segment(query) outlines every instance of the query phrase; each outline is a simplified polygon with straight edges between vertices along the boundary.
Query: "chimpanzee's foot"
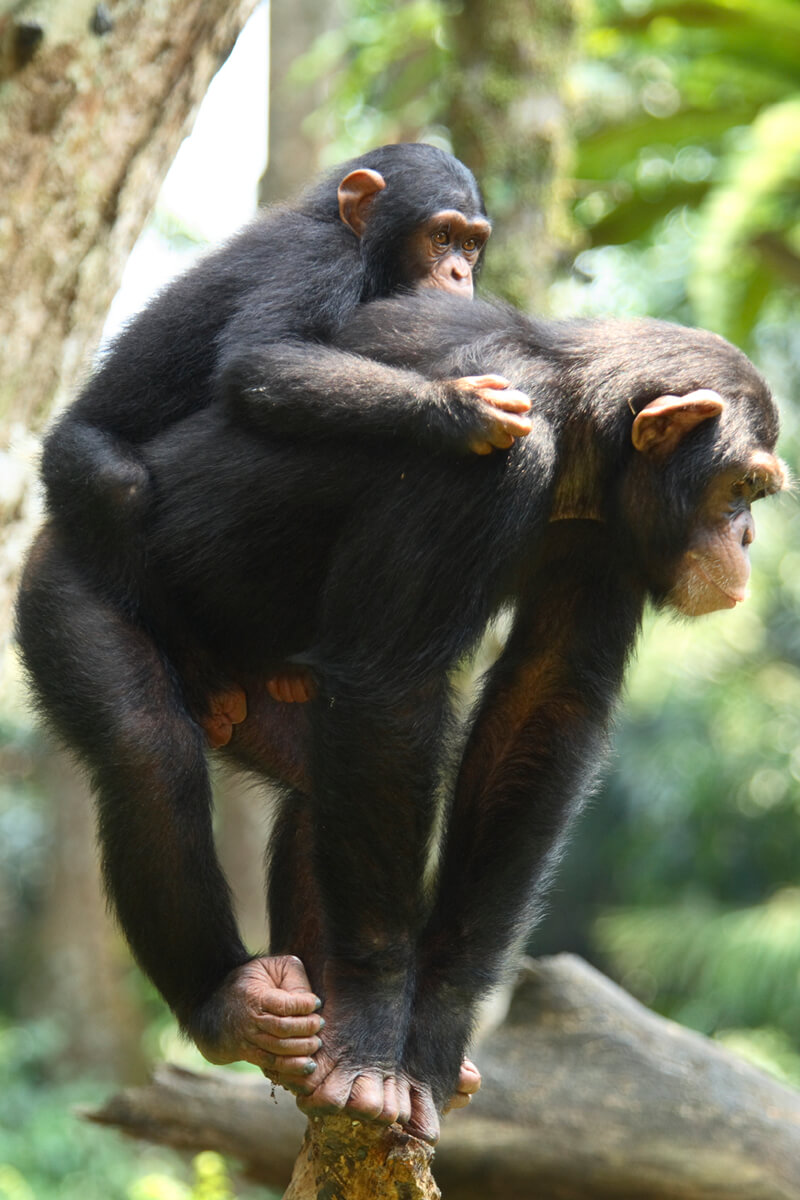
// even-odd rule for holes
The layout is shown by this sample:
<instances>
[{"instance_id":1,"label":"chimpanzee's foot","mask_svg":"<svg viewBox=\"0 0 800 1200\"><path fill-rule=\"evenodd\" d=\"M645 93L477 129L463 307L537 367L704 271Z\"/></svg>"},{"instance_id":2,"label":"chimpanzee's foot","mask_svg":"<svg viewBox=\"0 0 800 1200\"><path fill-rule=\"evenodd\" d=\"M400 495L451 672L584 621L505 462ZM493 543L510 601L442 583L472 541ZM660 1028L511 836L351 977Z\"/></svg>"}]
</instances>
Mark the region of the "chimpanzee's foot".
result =
<instances>
[{"instance_id":1,"label":"chimpanzee's foot","mask_svg":"<svg viewBox=\"0 0 800 1200\"><path fill-rule=\"evenodd\" d=\"M324 1048L316 1056L317 1070L313 1078L314 1090L309 1094L298 1097L298 1106L309 1116L326 1114L344 1111L358 1118L388 1125L398 1122L409 1133L427 1142L434 1143L439 1139L439 1119L430 1089L409 1077L397 1068L352 1065L329 1054Z\"/></svg>"},{"instance_id":2,"label":"chimpanzee's foot","mask_svg":"<svg viewBox=\"0 0 800 1200\"><path fill-rule=\"evenodd\" d=\"M400 1055L407 1035L410 1001L407 973L399 960L383 970L365 969L346 961L329 959L324 966L324 1013L326 1022L321 1049L315 1056L317 1068L309 1082L314 1090L297 1099L299 1107L308 1115L344 1112L360 1119L389 1125L397 1122L416 1136L433 1143L439 1137L439 1121L431 1091L400 1066Z\"/></svg>"},{"instance_id":3,"label":"chimpanzee's foot","mask_svg":"<svg viewBox=\"0 0 800 1200\"><path fill-rule=\"evenodd\" d=\"M480 1072L474 1063L469 1058L464 1058L461 1066L455 1092L444 1108L445 1113L465 1107L471 1102L472 1096L480 1090L481 1084Z\"/></svg>"},{"instance_id":4,"label":"chimpanzee's foot","mask_svg":"<svg viewBox=\"0 0 800 1200\"><path fill-rule=\"evenodd\" d=\"M309 1092L312 1086L309 1079L316 1069L314 1058L322 1043L319 1034L325 1023L318 1013L321 1003L312 990L302 963L295 956L275 956L255 959L232 971L193 1024L192 1032L196 1043L206 1059L216 1065L245 1060L257 1066L273 1081L295 1092Z\"/></svg>"},{"instance_id":5,"label":"chimpanzee's foot","mask_svg":"<svg viewBox=\"0 0 800 1200\"><path fill-rule=\"evenodd\" d=\"M210 747L214 749L223 747L231 741L234 726L244 721L247 715L247 700L245 692L240 688L233 688L226 691L214 694L208 699L208 714L200 718L200 723L205 732Z\"/></svg>"},{"instance_id":6,"label":"chimpanzee's foot","mask_svg":"<svg viewBox=\"0 0 800 1200\"><path fill-rule=\"evenodd\" d=\"M286 703L304 703L316 697L317 693L316 683L312 673L305 668L292 666L288 664L281 671L267 681L267 689L271 697L278 701Z\"/></svg>"}]
</instances>

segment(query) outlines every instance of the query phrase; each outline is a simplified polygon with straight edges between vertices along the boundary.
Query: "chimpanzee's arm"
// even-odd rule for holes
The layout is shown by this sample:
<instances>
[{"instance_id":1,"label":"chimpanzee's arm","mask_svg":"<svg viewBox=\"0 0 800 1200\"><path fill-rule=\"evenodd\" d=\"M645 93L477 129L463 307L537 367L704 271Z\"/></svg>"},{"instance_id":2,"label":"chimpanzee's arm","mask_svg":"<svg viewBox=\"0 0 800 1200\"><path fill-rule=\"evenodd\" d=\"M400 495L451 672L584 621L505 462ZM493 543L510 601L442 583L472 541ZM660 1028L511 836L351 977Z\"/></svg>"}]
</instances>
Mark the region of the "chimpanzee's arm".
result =
<instances>
[{"instance_id":1,"label":"chimpanzee's arm","mask_svg":"<svg viewBox=\"0 0 800 1200\"><path fill-rule=\"evenodd\" d=\"M216 389L238 418L267 432L312 438L345 437L405 438L435 452L466 453L485 441L496 446L509 445L513 437L528 432L524 401L518 392L478 381L432 380L401 366L388 366L365 356L314 342L292 339L258 346L237 340L228 332L216 374ZM503 430L510 435L508 441L496 440ZM383 338L391 341L391 330Z\"/></svg>"},{"instance_id":2,"label":"chimpanzee's arm","mask_svg":"<svg viewBox=\"0 0 800 1200\"><path fill-rule=\"evenodd\" d=\"M478 1000L499 980L510 951L527 931L537 910L537 902L570 820L591 788L603 757L609 718L620 688L623 670L639 623L643 601L614 561L613 545L601 523L564 520L550 525L543 553L519 602L514 629L503 656L493 668L465 751L447 831L437 905L426 932L415 1011L417 1015L404 1058L412 1075L434 1060L442 1097L448 1092L468 1042Z\"/></svg>"}]
</instances>

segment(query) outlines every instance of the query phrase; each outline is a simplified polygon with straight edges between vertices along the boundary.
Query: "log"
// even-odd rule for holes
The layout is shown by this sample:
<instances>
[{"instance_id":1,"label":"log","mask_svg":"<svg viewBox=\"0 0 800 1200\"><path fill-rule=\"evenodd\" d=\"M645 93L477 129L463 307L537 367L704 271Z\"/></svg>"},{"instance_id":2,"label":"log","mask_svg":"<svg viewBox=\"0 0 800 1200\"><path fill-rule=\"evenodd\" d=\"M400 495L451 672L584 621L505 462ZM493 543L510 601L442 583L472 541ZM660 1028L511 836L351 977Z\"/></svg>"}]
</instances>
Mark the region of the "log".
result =
<instances>
[{"instance_id":1,"label":"log","mask_svg":"<svg viewBox=\"0 0 800 1200\"><path fill-rule=\"evenodd\" d=\"M519 976L506 1017L476 1053L485 1085L470 1107L447 1116L432 1170L446 1200L668 1200L800 1200L800 1095L707 1039L653 1014L594 969L572 955L526 963ZM124 1091L88 1117L134 1136L193 1150L211 1148L237 1158L248 1176L275 1187L286 1187L306 1123L286 1093L271 1094L265 1081L218 1070L201 1075L165 1066L149 1086ZM317 1175L314 1189L289 1195L357 1198L359 1191L320 1190ZM349 1169L370 1180L370 1168L350 1150ZM351 1124L355 1146L361 1145L365 1128ZM381 1196L372 1180L363 1195ZM387 1132L366 1130L373 1139ZM426 1195L395 1190L391 1195Z\"/></svg>"},{"instance_id":2,"label":"log","mask_svg":"<svg viewBox=\"0 0 800 1200\"><path fill-rule=\"evenodd\" d=\"M398 1127L384 1128L366 1125L346 1115L310 1119L284 1200L387 1200L440 1200L441 1195L430 1172L433 1149L417 1139L401 1132Z\"/></svg>"}]
</instances>

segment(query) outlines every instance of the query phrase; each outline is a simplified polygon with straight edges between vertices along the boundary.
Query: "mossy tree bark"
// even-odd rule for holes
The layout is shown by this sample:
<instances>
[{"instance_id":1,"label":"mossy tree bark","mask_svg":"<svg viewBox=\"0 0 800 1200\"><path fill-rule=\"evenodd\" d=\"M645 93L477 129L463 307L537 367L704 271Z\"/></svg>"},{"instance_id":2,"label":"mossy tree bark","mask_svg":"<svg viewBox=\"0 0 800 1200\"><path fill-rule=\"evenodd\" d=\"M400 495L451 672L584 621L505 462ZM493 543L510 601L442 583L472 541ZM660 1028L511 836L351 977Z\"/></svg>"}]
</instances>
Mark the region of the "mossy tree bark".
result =
<instances>
[{"instance_id":1,"label":"mossy tree bark","mask_svg":"<svg viewBox=\"0 0 800 1200\"><path fill-rule=\"evenodd\" d=\"M564 192L569 154L569 120L565 100L564 79L576 42L577 20L574 0L465 0L452 20L450 33L455 50L455 64L448 88L450 103L447 118L456 154L469 164L481 181L494 226L484 277L488 289L529 312L546 309L546 291L557 262L573 244L573 236L565 215Z\"/></svg>"},{"instance_id":2,"label":"mossy tree bark","mask_svg":"<svg viewBox=\"0 0 800 1200\"><path fill-rule=\"evenodd\" d=\"M23 441L25 429L40 429L58 399L72 391L97 341L128 255L154 203L161 183L209 85L257 0L163 0L151 6L120 0L108 7L86 0L41 0L36 4L5 5L0 15L0 290L0 470L0 518L8 523L0 553L0 629L7 630L11 588L31 522L29 457L8 451L13 440Z\"/></svg>"}]
</instances>

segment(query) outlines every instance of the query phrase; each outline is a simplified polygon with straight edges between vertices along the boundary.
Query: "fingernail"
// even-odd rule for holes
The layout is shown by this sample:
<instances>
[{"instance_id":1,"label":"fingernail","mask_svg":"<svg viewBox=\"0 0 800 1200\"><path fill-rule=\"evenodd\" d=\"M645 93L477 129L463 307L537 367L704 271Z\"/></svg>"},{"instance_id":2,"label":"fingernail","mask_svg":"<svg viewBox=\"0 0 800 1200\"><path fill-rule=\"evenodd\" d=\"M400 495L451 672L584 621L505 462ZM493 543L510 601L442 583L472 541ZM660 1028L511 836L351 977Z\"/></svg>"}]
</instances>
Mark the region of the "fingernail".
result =
<instances>
[{"instance_id":1,"label":"fingernail","mask_svg":"<svg viewBox=\"0 0 800 1200\"><path fill-rule=\"evenodd\" d=\"M319 1010L322 1006L322 1000L318 997L317 996L316 1001L314 1008L315 1011Z\"/></svg>"},{"instance_id":2,"label":"fingernail","mask_svg":"<svg viewBox=\"0 0 800 1200\"><path fill-rule=\"evenodd\" d=\"M309 1075L313 1073L317 1068L317 1064L311 1060L305 1067L303 1071L304 1075Z\"/></svg>"},{"instance_id":3,"label":"fingernail","mask_svg":"<svg viewBox=\"0 0 800 1200\"><path fill-rule=\"evenodd\" d=\"M324 1028L326 1024L326 1022L324 1018L320 1018L319 1029L320 1030Z\"/></svg>"}]
</instances>

